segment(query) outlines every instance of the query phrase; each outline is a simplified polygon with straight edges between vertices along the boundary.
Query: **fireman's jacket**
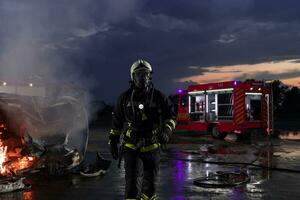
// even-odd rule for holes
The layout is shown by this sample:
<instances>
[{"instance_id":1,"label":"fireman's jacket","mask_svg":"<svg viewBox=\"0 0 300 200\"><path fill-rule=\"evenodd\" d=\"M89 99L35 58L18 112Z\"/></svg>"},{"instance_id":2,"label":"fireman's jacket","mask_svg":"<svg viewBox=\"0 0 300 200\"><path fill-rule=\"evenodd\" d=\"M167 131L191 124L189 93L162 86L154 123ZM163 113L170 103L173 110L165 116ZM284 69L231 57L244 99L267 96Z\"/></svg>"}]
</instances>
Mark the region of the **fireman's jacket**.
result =
<instances>
[{"instance_id":1,"label":"fireman's jacket","mask_svg":"<svg viewBox=\"0 0 300 200\"><path fill-rule=\"evenodd\" d=\"M112 117L112 128L110 134L110 141L116 140L123 132L124 146L131 149L138 150L141 152L145 152L153 150L160 146L159 134L161 134L162 127L167 128L170 134L175 128L175 123L176 116L173 111L172 106L168 98L167 98L158 90L152 86L147 92L139 92L139 90L132 87L120 95L117 101Z\"/></svg>"}]
</instances>

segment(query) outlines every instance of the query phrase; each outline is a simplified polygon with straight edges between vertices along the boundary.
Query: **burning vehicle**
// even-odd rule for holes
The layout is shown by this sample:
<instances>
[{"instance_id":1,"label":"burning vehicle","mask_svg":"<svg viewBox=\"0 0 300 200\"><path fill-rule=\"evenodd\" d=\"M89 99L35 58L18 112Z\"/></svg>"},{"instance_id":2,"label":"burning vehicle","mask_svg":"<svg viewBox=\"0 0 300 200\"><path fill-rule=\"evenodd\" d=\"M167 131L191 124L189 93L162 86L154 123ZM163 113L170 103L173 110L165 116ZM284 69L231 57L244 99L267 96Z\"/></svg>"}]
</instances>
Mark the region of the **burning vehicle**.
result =
<instances>
[{"instance_id":1,"label":"burning vehicle","mask_svg":"<svg viewBox=\"0 0 300 200\"><path fill-rule=\"evenodd\" d=\"M6 82L0 86L0 193L7 192L27 187L23 180L24 174L33 171L42 171L52 175L61 175L69 172L76 171L87 176L92 174L85 172L92 168L89 164L87 169L82 167L87 147L89 134L88 121L88 114L84 105L84 92L79 88L73 85L35 86L32 83L28 85L9 86ZM94 167L104 160L98 155L98 161L92 166Z\"/></svg>"}]
</instances>

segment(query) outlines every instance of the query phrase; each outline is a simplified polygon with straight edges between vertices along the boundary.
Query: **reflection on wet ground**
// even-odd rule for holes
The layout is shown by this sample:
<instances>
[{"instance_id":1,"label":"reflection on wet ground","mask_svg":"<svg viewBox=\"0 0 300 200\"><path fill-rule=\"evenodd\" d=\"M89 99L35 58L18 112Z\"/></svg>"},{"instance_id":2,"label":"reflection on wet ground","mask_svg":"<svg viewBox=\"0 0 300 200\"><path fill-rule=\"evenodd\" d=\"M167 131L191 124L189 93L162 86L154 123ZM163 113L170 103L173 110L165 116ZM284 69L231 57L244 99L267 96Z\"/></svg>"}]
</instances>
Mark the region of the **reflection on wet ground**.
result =
<instances>
[{"instance_id":1,"label":"reflection on wet ground","mask_svg":"<svg viewBox=\"0 0 300 200\"><path fill-rule=\"evenodd\" d=\"M251 142L237 142L217 141L208 136L199 136L187 135L181 133L175 135L173 139L173 143L169 145L166 151L162 152L162 157L158 191L158 195L160 199L172 200L223 199L230 199L234 200L243 199L300 199L300 192L298 189L298 183L300 179L300 173L292 173L287 170L280 171L267 169L266 167L270 167L284 169L300 170L300 150L299 141L295 141L279 139L274 139L270 142L266 137L251 139ZM53 178L37 175L33 175L27 179L32 183L32 189L28 191L21 191L8 194L0 195L0 199L9 200L20 199L24 200L49 199L83 199L87 200L94 199L123 199L124 187L124 168L118 169L116 160L107 174L102 177L90 178L84 178L77 175L70 175L66 177ZM204 188L193 185L194 178L207 176L218 171L237 172L244 169L250 177L250 181L246 184L230 188ZM90 140L88 156L92 156L94 151L100 151L104 157L110 159L107 142L107 136L108 130L104 129L92 130Z\"/></svg>"}]
</instances>

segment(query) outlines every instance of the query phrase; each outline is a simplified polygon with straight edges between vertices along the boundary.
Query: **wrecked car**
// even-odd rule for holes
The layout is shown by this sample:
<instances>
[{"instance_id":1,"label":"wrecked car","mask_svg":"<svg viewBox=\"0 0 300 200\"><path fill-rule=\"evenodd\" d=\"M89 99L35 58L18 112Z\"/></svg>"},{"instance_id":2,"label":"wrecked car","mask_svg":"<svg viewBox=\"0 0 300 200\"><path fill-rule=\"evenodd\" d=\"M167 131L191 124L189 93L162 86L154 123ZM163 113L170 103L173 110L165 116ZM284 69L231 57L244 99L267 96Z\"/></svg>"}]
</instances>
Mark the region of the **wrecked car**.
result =
<instances>
[{"instance_id":1,"label":"wrecked car","mask_svg":"<svg viewBox=\"0 0 300 200\"><path fill-rule=\"evenodd\" d=\"M16 86L2 85L0 88L0 184L1 192L8 192L13 190L13 184L17 190L22 186L19 179L15 177L22 177L24 173L28 172L37 171L46 173L50 175L62 175L71 172L79 173L84 176L95 176L105 172L111 162L104 160L98 152L95 163L85 163L85 156L87 148L89 133L88 113L85 105L84 92L76 87L45 87L29 85L30 86Z\"/></svg>"}]
</instances>

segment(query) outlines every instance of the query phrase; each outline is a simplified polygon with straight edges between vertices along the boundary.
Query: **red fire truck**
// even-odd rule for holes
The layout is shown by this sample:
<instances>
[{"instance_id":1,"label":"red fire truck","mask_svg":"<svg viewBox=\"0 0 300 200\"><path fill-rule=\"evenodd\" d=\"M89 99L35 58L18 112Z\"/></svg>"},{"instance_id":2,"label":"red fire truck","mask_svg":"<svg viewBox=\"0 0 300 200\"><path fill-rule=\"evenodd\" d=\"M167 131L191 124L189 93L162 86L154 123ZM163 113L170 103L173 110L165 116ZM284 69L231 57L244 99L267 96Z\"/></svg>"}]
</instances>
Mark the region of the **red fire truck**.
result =
<instances>
[{"instance_id":1,"label":"red fire truck","mask_svg":"<svg viewBox=\"0 0 300 200\"><path fill-rule=\"evenodd\" d=\"M187 90L178 90L177 93L178 101L177 114L177 130L204 131L211 133L214 138L223 139L227 133L233 133L240 135L253 131L261 131L270 134L272 127L271 85L261 81L247 81L243 82L237 81L229 81L225 82L211 83L206 84L192 85L187 88Z\"/></svg>"}]
</instances>

